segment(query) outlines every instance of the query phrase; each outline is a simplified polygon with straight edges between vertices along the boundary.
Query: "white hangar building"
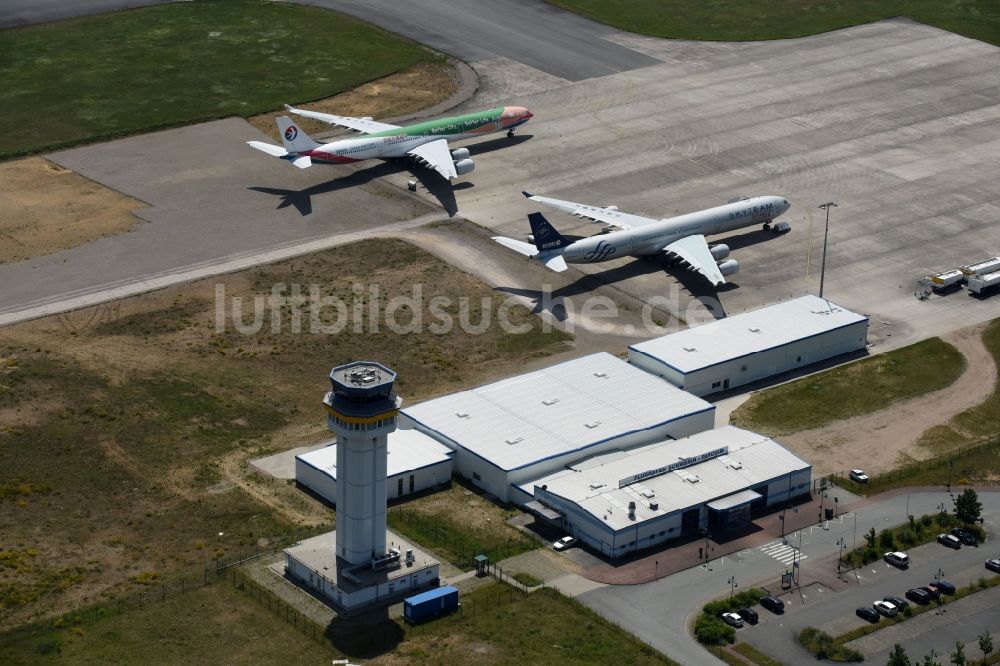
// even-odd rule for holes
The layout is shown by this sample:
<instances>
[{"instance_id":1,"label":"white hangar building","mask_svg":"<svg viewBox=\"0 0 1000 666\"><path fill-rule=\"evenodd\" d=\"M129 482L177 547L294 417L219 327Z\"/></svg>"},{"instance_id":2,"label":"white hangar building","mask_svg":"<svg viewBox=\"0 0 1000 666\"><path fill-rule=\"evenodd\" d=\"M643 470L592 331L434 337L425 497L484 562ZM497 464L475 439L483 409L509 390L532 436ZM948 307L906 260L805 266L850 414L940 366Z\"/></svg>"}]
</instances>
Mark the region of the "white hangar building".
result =
<instances>
[{"instance_id":1,"label":"white hangar building","mask_svg":"<svg viewBox=\"0 0 1000 666\"><path fill-rule=\"evenodd\" d=\"M665 379L676 386L696 395L703 396L769 377L839 355L864 349L867 342L868 317L845 309L815 295L798 298L720 320L629 346L629 362Z\"/></svg>"},{"instance_id":2,"label":"white hangar building","mask_svg":"<svg viewBox=\"0 0 1000 666\"><path fill-rule=\"evenodd\" d=\"M676 538L698 534L705 527L715 536L747 525L752 515L781 502L810 493L812 466L767 437L729 425L675 441L669 440L624 451L616 451L588 458L567 468L525 484L522 490L535 496L529 507L598 551L614 558Z\"/></svg>"},{"instance_id":3,"label":"white hangar building","mask_svg":"<svg viewBox=\"0 0 1000 666\"><path fill-rule=\"evenodd\" d=\"M714 406L609 354L602 352L473 389L430 400L401 410L401 424L410 424L454 450L455 472L505 502L530 501L531 496L518 488L521 484L557 470L582 457L670 438L679 438L714 427Z\"/></svg>"},{"instance_id":4,"label":"white hangar building","mask_svg":"<svg viewBox=\"0 0 1000 666\"><path fill-rule=\"evenodd\" d=\"M396 430L388 435L387 480L385 488L387 499L391 500L429 488L450 482L452 472L452 451L432 438L415 430ZM297 455L295 461L296 481L314 492L332 505L336 504L337 457L335 440L331 440L323 448Z\"/></svg>"}]
</instances>

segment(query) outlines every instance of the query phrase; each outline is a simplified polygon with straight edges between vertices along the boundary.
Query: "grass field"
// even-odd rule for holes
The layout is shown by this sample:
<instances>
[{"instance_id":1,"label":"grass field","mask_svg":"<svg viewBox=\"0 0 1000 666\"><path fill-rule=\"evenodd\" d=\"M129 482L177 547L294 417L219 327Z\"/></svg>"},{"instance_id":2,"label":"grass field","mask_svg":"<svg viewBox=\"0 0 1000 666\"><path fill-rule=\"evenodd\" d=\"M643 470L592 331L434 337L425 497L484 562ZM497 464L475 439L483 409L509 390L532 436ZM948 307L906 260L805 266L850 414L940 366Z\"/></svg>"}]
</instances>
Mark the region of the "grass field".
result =
<instances>
[{"instance_id":1,"label":"grass field","mask_svg":"<svg viewBox=\"0 0 1000 666\"><path fill-rule=\"evenodd\" d=\"M389 526L407 537L432 550L439 556L464 569L473 569L475 554L486 554L492 562L537 548L539 544L507 524L506 520L516 513L483 498L475 488L455 479L449 488L411 500L390 508L388 516Z\"/></svg>"},{"instance_id":2,"label":"grass field","mask_svg":"<svg viewBox=\"0 0 1000 666\"><path fill-rule=\"evenodd\" d=\"M548 0L554 4L624 30L666 38L730 41L766 40L800 37L897 16L903 16L965 36L1000 45L1000 5L994 0L845 0L838 2L815 0L714 0L710 2L692 2L688 0L631 0L627 4L609 0Z\"/></svg>"},{"instance_id":3,"label":"grass field","mask_svg":"<svg viewBox=\"0 0 1000 666\"><path fill-rule=\"evenodd\" d=\"M280 325L241 335L230 324L217 333L214 302L216 284L247 301L270 294L273 284L322 285L324 295L334 292L348 298L355 283L378 287L384 304L422 284L424 321L433 322L429 309L431 297L469 298L472 323L483 317L482 298L495 295L485 285L411 245L399 241L371 240L334 250L0 330L0 527L4 560L0 573L0 626L11 626L32 618L100 600L105 593L141 585L237 551L243 551L305 525L329 523L333 513L291 486L246 472L247 460L327 437L321 401L331 366L360 358L379 360L398 371L398 392L410 402L510 374L528 359L564 349L566 334L541 331L541 323L523 308L514 308L512 320L531 329L523 335L503 332L494 316L482 333L424 331L397 335L383 326L375 331L368 306L363 309L360 332L351 324L336 334L310 333L308 309L303 333L292 332L293 306L278 308Z\"/></svg>"},{"instance_id":4,"label":"grass field","mask_svg":"<svg viewBox=\"0 0 1000 666\"><path fill-rule=\"evenodd\" d=\"M440 58L415 43L343 15L318 8L256 0L199 0L151 7L48 24L0 31L0 153L1 158L100 137L118 136L159 127L233 115L248 116L292 103L322 98L416 64Z\"/></svg>"},{"instance_id":5,"label":"grass field","mask_svg":"<svg viewBox=\"0 0 1000 666\"><path fill-rule=\"evenodd\" d=\"M297 630L225 582L201 587L118 614L113 611L97 616L89 609L39 625L22 628L0 636L0 661L7 666L65 663L97 665L135 663L139 654L143 664L311 664L328 663L336 654L327 646L308 639Z\"/></svg>"},{"instance_id":6,"label":"grass field","mask_svg":"<svg viewBox=\"0 0 1000 666\"><path fill-rule=\"evenodd\" d=\"M930 429L918 440L918 444L936 453L947 453L959 447L968 445L984 439L1000 435L1000 378L992 393L985 401L958 414L947 423ZM999 369L1000 367L1000 319L992 322L983 333L984 345L992 356Z\"/></svg>"},{"instance_id":7,"label":"grass field","mask_svg":"<svg viewBox=\"0 0 1000 666\"><path fill-rule=\"evenodd\" d=\"M735 425L771 435L782 435L822 426L833 421L880 410L892 403L925 394L948 386L961 375L965 367L964 357L952 346L936 337L915 344L819 373L757 393L733 413L731 421Z\"/></svg>"}]
</instances>

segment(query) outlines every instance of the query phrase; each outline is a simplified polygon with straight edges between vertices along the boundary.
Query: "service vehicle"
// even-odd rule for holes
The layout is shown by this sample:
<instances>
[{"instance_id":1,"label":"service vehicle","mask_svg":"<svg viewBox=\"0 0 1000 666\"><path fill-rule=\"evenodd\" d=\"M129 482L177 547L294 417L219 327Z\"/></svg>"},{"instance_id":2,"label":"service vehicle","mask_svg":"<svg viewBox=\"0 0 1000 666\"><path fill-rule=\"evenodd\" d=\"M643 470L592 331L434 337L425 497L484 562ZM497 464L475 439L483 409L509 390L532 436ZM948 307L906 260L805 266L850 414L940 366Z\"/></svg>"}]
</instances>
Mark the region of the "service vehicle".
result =
<instances>
[{"instance_id":1,"label":"service vehicle","mask_svg":"<svg viewBox=\"0 0 1000 666\"><path fill-rule=\"evenodd\" d=\"M942 533L937 536L937 542L950 548L957 549L961 548L962 544L959 538L951 534L946 534Z\"/></svg>"},{"instance_id":2,"label":"service vehicle","mask_svg":"<svg viewBox=\"0 0 1000 666\"><path fill-rule=\"evenodd\" d=\"M899 551L885 553L883 557L884 561L901 569L906 569L909 565L909 559L907 554Z\"/></svg>"},{"instance_id":3,"label":"service vehicle","mask_svg":"<svg viewBox=\"0 0 1000 666\"><path fill-rule=\"evenodd\" d=\"M784 612L784 604L782 600L772 595L766 595L760 598L760 602L761 606L777 614L780 614Z\"/></svg>"},{"instance_id":4,"label":"service vehicle","mask_svg":"<svg viewBox=\"0 0 1000 666\"><path fill-rule=\"evenodd\" d=\"M849 473L849 477L853 482L864 484L869 482L869 477L863 470L859 469L852 469Z\"/></svg>"},{"instance_id":5,"label":"service vehicle","mask_svg":"<svg viewBox=\"0 0 1000 666\"><path fill-rule=\"evenodd\" d=\"M883 600L878 600L872 603L873 607L878 613L887 617L895 617L899 612L897 607L893 604Z\"/></svg>"},{"instance_id":6,"label":"service vehicle","mask_svg":"<svg viewBox=\"0 0 1000 666\"><path fill-rule=\"evenodd\" d=\"M724 622L736 628L741 628L744 626L744 622L738 613L732 612L727 612L722 614L722 618Z\"/></svg>"},{"instance_id":7,"label":"service vehicle","mask_svg":"<svg viewBox=\"0 0 1000 666\"><path fill-rule=\"evenodd\" d=\"M874 607L861 607L856 610L856 615L861 618L871 623L878 623L882 617Z\"/></svg>"}]
</instances>

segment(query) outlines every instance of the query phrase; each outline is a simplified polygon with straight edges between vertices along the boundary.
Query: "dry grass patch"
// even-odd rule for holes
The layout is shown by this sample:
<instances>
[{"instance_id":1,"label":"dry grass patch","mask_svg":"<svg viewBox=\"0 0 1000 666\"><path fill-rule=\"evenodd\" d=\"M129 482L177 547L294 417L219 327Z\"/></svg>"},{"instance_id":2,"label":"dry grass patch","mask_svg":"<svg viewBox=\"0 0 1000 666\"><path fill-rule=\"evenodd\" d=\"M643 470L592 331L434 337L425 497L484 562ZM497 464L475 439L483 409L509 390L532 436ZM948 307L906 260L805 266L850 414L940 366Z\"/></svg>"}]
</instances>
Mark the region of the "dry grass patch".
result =
<instances>
[{"instance_id":1,"label":"dry grass patch","mask_svg":"<svg viewBox=\"0 0 1000 666\"><path fill-rule=\"evenodd\" d=\"M39 157L0 162L0 263L19 261L67 249L128 230L138 219L132 212L145 206L142 202L114 191Z\"/></svg>"},{"instance_id":2,"label":"dry grass patch","mask_svg":"<svg viewBox=\"0 0 1000 666\"><path fill-rule=\"evenodd\" d=\"M457 75L453 66L442 62L422 62L404 71L392 74L331 97L303 104L292 104L299 108L344 116L371 117L377 120L408 115L435 105L455 93L458 87ZM275 117L288 114L284 109L249 117L248 121L269 136L278 137ZM326 123L298 116L296 122L308 133L317 134L337 128Z\"/></svg>"}]
</instances>

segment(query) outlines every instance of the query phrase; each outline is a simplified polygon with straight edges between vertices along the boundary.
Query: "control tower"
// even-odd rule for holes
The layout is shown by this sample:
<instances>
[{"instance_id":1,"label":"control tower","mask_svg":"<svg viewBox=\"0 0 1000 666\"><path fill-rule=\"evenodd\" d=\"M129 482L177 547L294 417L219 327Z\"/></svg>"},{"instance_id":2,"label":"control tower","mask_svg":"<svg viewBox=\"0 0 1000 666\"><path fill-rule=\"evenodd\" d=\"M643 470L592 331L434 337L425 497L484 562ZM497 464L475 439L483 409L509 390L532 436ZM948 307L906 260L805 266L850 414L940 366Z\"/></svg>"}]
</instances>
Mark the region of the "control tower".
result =
<instances>
[{"instance_id":1,"label":"control tower","mask_svg":"<svg viewBox=\"0 0 1000 666\"><path fill-rule=\"evenodd\" d=\"M377 568L387 558L386 541L386 510L387 438L397 428L397 414L403 400L395 394L393 384L397 374L377 362L360 361L336 367L330 373L332 389L323 399L328 415L328 429L336 434L337 447L336 460L338 475L336 490L336 557L345 562L347 567L366 566Z\"/></svg>"}]
</instances>

